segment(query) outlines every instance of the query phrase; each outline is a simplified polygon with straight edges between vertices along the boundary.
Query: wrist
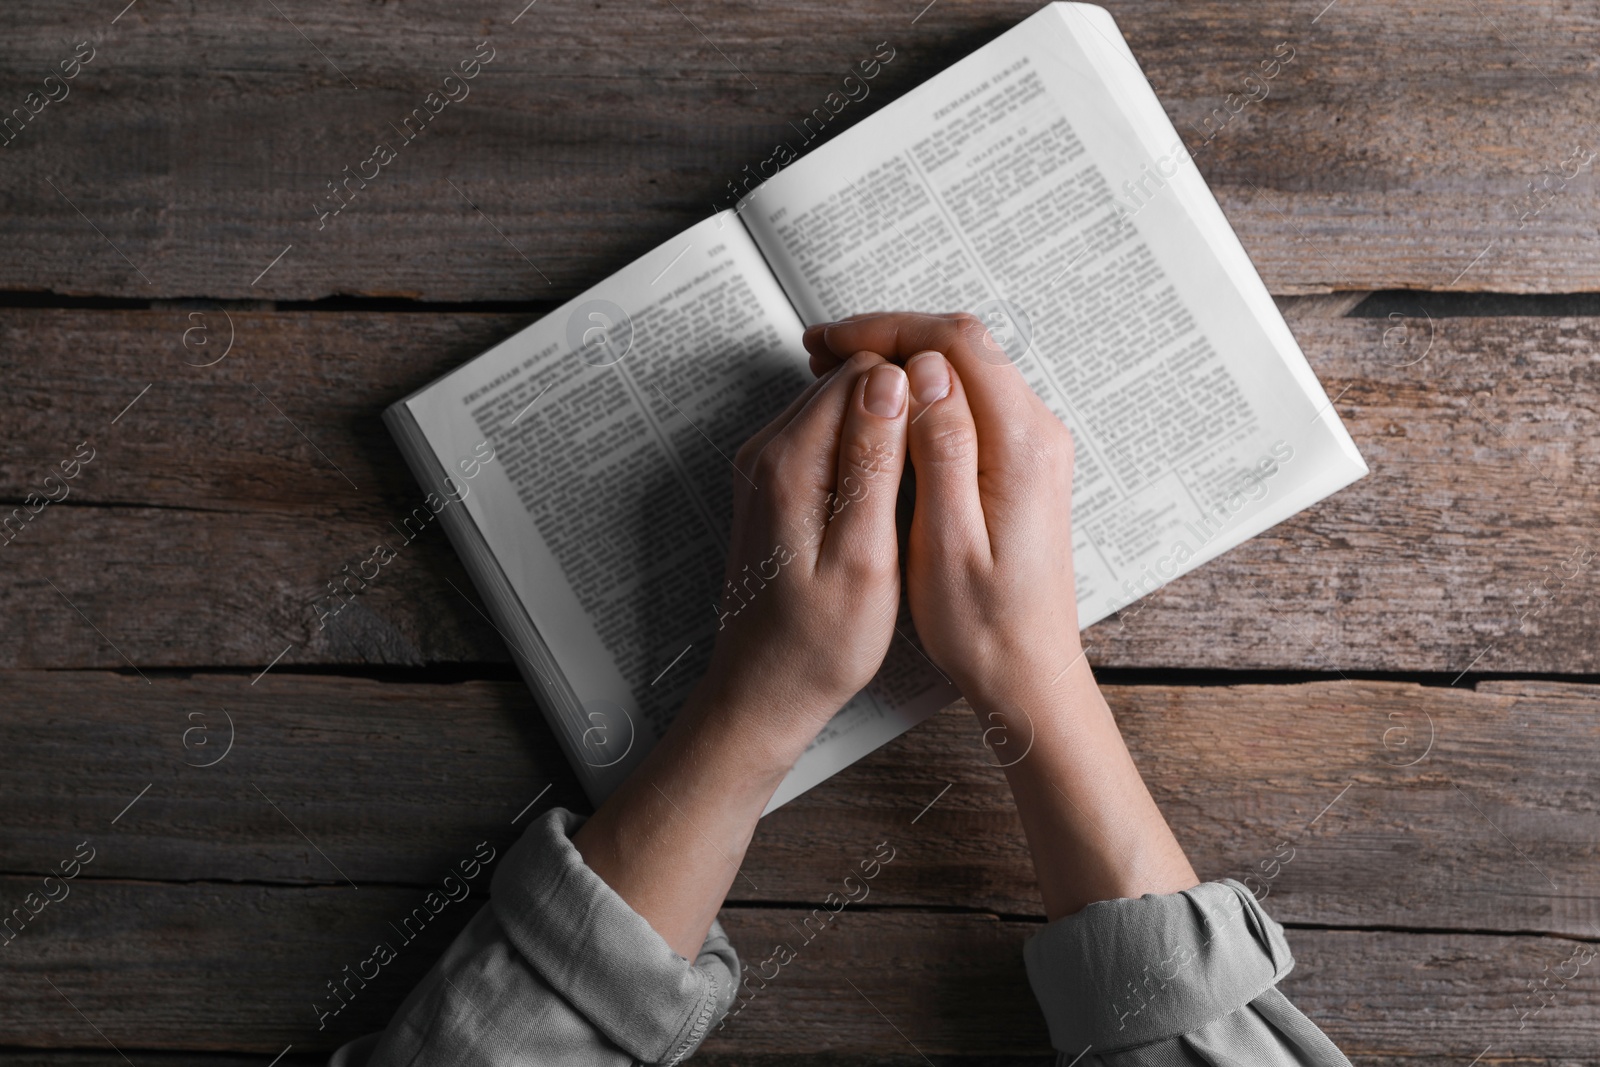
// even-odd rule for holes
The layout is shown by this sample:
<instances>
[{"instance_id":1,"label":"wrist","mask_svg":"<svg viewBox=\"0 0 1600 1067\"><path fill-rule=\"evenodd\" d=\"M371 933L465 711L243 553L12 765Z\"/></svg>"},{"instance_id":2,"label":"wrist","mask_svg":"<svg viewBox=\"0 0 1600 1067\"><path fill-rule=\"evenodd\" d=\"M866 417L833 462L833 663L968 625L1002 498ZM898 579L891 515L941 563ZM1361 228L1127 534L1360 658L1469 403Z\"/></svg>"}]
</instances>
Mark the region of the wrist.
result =
<instances>
[{"instance_id":1,"label":"wrist","mask_svg":"<svg viewBox=\"0 0 1600 1067\"><path fill-rule=\"evenodd\" d=\"M580 832L585 859L610 882L604 868L620 866L616 857L645 857L671 837L671 828L678 824L693 826L726 853L736 846L741 853L762 812L795 759L782 742L753 727L750 715L739 715L715 696L696 688L658 744L598 810ZM595 863L593 856L612 856L612 860Z\"/></svg>"},{"instance_id":2,"label":"wrist","mask_svg":"<svg viewBox=\"0 0 1600 1067\"><path fill-rule=\"evenodd\" d=\"M685 959L695 959L707 930L738 871L762 813L800 750L780 735L762 729L756 709L728 704L714 687L697 688L659 744L574 836L574 843L586 864L637 912Z\"/></svg>"},{"instance_id":3,"label":"wrist","mask_svg":"<svg viewBox=\"0 0 1600 1067\"><path fill-rule=\"evenodd\" d=\"M997 716L1015 717L1020 714L1065 714L1081 702L1082 686L1096 687L1093 671L1075 633L1070 640L1053 644L1044 649L1013 649L992 658L999 667L978 673L976 678L956 678L965 697L982 718Z\"/></svg>"},{"instance_id":4,"label":"wrist","mask_svg":"<svg viewBox=\"0 0 1600 1067\"><path fill-rule=\"evenodd\" d=\"M741 767L748 778L771 781L774 789L809 745L830 713L819 713L820 703L815 701L797 710L792 706L798 702L767 691L735 685L714 672L704 677L691 693L672 728L699 749L714 750Z\"/></svg>"}]
</instances>

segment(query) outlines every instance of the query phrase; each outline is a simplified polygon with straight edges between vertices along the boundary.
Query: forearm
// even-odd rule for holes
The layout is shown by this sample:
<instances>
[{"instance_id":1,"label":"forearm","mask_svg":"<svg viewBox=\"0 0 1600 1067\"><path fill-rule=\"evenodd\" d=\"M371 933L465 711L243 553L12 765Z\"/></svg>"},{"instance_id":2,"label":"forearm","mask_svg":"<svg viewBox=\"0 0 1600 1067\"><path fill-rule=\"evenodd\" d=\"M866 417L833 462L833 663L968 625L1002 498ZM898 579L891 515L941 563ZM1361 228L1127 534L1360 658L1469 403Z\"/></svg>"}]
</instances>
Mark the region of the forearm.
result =
<instances>
[{"instance_id":1,"label":"forearm","mask_svg":"<svg viewBox=\"0 0 1600 1067\"><path fill-rule=\"evenodd\" d=\"M627 781L573 837L584 862L685 958L693 960L735 877L763 809L809 739L789 738L763 728L760 714L739 713L734 699L702 683L668 733Z\"/></svg>"},{"instance_id":2,"label":"forearm","mask_svg":"<svg viewBox=\"0 0 1600 1067\"><path fill-rule=\"evenodd\" d=\"M1075 913L1094 901L1180 891L1197 885L1197 877L1144 784L1086 660L1080 656L1053 685L1023 693L998 695L973 701L986 730L1002 725L1006 742L1000 753L1028 751L1005 768L1030 848L1048 919Z\"/></svg>"}]
</instances>

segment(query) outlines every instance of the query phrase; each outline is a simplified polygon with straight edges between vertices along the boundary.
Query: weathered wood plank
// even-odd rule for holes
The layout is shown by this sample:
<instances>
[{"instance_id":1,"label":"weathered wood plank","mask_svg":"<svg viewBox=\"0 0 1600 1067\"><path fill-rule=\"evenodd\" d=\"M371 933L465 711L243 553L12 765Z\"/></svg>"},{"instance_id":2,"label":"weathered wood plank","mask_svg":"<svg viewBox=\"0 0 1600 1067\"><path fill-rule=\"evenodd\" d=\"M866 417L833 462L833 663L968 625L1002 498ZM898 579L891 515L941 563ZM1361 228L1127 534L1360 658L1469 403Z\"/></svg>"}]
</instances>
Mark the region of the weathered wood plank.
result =
<instances>
[{"instance_id":1,"label":"weathered wood plank","mask_svg":"<svg viewBox=\"0 0 1600 1067\"><path fill-rule=\"evenodd\" d=\"M0 636L15 664L81 659L115 669L211 666L260 671L281 655L283 667L326 664L415 665L436 662L506 661L509 654L442 531L428 527L408 545L381 522L300 515L66 507L41 513L51 528L47 548L13 541L10 580L0 591L6 624ZM335 616L327 585L370 556L382 540L398 553L381 574ZM62 639L78 650L63 657L51 645ZM137 606L124 599L126 593L141 598Z\"/></svg>"},{"instance_id":2,"label":"weathered wood plank","mask_svg":"<svg viewBox=\"0 0 1600 1067\"><path fill-rule=\"evenodd\" d=\"M9 146L0 191L11 210L13 254L0 265L0 288L122 295L302 298L347 293L469 300L572 294L708 213L733 182L786 142L803 145L795 129L881 41L897 49L865 100L844 110L828 133L857 122L1034 11L1033 0L970 4L802 3L774 12L734 4L545 6L518 16L518 5L470 17L443 0L391 7L352 3L244 11L145 1L115 22L87 3L11 5L0 65L17 70L8 109L86 38L98 49L61 102L45 105ZM1403 13L1381 3L1294 4L1267 11L1225 3L1109 3L1134 52L1274 292L1397 287L1569 291L1600 288L1591 172L1570 161L1597 147L1583 119L1598 103L1591 55L1571 45L1597 32L1596 13L1580 7L1494 1ZM487 38L496 56L454 102L330 223L319 224L316 204L433 90ZM1283 42L1295 56L1270 82L1246 82Z\"/></svg>"},{"instance_id":3,"label":"weathered wood plank","mask_svg":"<svg viewBox=\"0 0 1600 1067\"><path fill-rule=\"evenodd\" d=\"M558 803L583 810L581 795L526 692L516 682L418 686L270 673L253 687L241 676L140 679L94 673L10 672L0 676L10 711L0 729L9 769L0 783L0 807L15 814L0 826L0 849L9 871L49 873L83 839L99 850L88 874L100 878L429 885L481 840L503 851L534 814ZM1355 680L1295 686L1112 686L1107 694L1155 795L1203 877L1245 879L1282 921L1335 926L1446 928L1600 936L1600 824L1590 756L1600 742L1600 688L1544 683L1485 683L1476 691ZM871 891L873 905L977 907L1003 914L1041 914L1026 846L1002 775L984 750L971 712L957 705L766 819L732 893L753 903L821 901L880 840L896 848L897 860ZM228 733L225 709L236 729L234 746L223 759Z\"/></svg>"},{"instance_id":4,"label":"weathered wood plank","mask_svg":"<svg viewBox=\"0 0 1600 1067\"><path fill-rule=\"evenodd\" d=\"M539 315L333 312L281 313L175 308L149 311L0 309L0 381L8 400L6 441L0 448L0 500L21 500L85 439L96 449L95 458L71 485L69 501L239 511L260 510L398 520L423 498L380 419L383 408L465 362L534 320Z\"/></svg>"},{"instance_id":5,"label":"weathered wood plank","mask_svg":"<svg viewBox=\"0 0 1600 1067\"><path fill-rule=\"evenodd\" d=\"M117 1047L277 1053L292 1042L300 1053L326 1048L382 1025L446 940L469 916L470 904L452 905L413 944L395 943L396 958L319 1031L320 1010L333 1002L325 986L382 942L400 942L390 927L421 903L418 890L149 884L78 881L73 892L10 944L3 959L5 994L0 1000L0 1040L8 1045L90 1047L97 1029ZM1021 943L1041 927L982 915L845 909L805 944L792 909L728 908L722 916L731 936L755 963L781 941L797 954L706 1046L710 1053L890 1055L922 1054L1036 1054L1047 1050L1044 1028L1022 970ZM1527 986L1571 956L1584 943L1542 937L1296 930L1289 936L1299 964L1284 990L1351 1054L1460 1056L1463 1064L1487 1045L1533 1057L1584 1057L1600 1038L1600 984L1586 971L1557 991L1553 1003L1518 1029L1528 1002ZM8 901L30 890L31 880L4 878L0 888Z\"/></svg>"},{"instance_id":6,"label":"weathered wood plank","mask_svg":"<svg viewBox=\"0 0 1600 1067\"><path fill-rule=\"evenodd\" d=\"M732 1048L772 1054L800 1047L846 1054L867 1049L904 1054L908 1041L924 1053L1027 1053L1045 1044L1021 964L1021 943L1038 929L1035 925L966 916L939 918L914 912L843 915L837 929L819 934L762 994L705 1047L711 1052ZM1298 967L1281 988L1359 1064L1368 1056L1459 1056L1464 1064L1490 1044L1509 1057L1584 1056L1600 1035L1600 983L1584 972L1564 988L1554 980L1555 1003L1523 1024L1521 1013L1539 1006L1527 988L1578 951L1593 952L1582 942L1536 938L1298 930L1289 932ZM743 909L725 913L725 925L739 944L774 944L794 936L786 921ZM818 950L815 966L804 956L812 946ZM794 968L794 986L778 989Z\"/></svg>"},{"instance_id":7,"label":"weathered wood plank","mask_svg":"<svg viewBox=\"0 0 1600 1067\"><path fill-rule=\"evenodd\" d=\"M0 664L25 667L125 666L111 642L141 667L211 665L258 669L292 643L291 664L505 662L503 643L450 583L471 592L442 535L430 528L328 629L310 605L347 563L354 567L421 499L378 419L380 408L527 322L516 315L230 313L239 351L211 368L186 367L221 353L184 348L188 311L0 311L0 379L10 400L7 439L0 447L0 497L14 509L84 440L96 451L63 504L49 505L0 551L12 577L0 594L10 624L0 627ZM1418 318L1406 320L1297 317L1293 327L1374 472L1365 480L1173 584L1089 634L1096 665L1378 671L1595 673L1600 670L1600 601L1594 599L1597 507L1593 471L1600 468L1600 367L1589 356L1600 341L1600 319ZM203 319L214 347L225 342L229 322L213 311ZM62 599L63 593L104 633L103 639Z\"/></svg>"}]
</instances>

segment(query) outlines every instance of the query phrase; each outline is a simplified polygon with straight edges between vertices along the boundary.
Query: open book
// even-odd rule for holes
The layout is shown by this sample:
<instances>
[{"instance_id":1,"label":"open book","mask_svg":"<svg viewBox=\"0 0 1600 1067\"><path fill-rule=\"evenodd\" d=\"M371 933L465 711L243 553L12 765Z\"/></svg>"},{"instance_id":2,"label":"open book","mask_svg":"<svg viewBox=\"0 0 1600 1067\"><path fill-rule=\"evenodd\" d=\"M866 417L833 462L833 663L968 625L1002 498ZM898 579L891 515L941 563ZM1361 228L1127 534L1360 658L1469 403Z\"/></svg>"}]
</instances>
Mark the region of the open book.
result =
<instances>
[{"instance_id":1,"label":"open book","mask_svg":"<svg viewBox=\"0 0 1600 1067\"><path fill-rule=\"evenodd\" d=\"M387 410L385 418L594 803L599 804L654 743L706 666L718 627L736 450L810 381L803 326L870 310L973 311L1077 440L1073 519L1079 621L1086 626L1364 475L1366 467L1108 13L1091 5L1055 3L766 181L739 203L685 231L524 330ZM790 772L768 809L793 799L958 697L921 651L905 615L880 675L836 716Z\"/></svg>"}]
</instances>

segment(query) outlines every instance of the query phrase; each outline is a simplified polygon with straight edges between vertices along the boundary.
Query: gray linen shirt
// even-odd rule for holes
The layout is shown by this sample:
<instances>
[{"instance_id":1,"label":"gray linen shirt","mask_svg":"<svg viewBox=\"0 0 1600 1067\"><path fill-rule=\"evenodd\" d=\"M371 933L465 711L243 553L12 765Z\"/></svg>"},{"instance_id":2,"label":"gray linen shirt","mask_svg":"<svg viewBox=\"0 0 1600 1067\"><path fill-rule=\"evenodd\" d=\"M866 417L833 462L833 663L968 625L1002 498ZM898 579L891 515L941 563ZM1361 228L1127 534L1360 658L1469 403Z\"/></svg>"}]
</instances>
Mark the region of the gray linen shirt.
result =
<instances>
[{"instance_id":1,"label":"gray linen shirt","mask_svg":"<svg viewBox=\"0 0 1600 1067\"><path fill-rule=\"evenodd\" d=\"M558 808L534 822L498 865L486 904L406 1000L384 1032L352 1041L334 1053L329 1067L624 1067L679 1064L696 1049L733 1002L740 964L720 925L714 922L695 961L685 960L586 865L570 840L583 818ZM1079 1067L1349 1067L1349 1061L1275 986L1294 964L1281 930L1241 884L1206 883L1181 893L1101 902L1046 926L1023 946L1027 972L1063 1066L1077 1056Z\"/></svg>"}]
</instances>

